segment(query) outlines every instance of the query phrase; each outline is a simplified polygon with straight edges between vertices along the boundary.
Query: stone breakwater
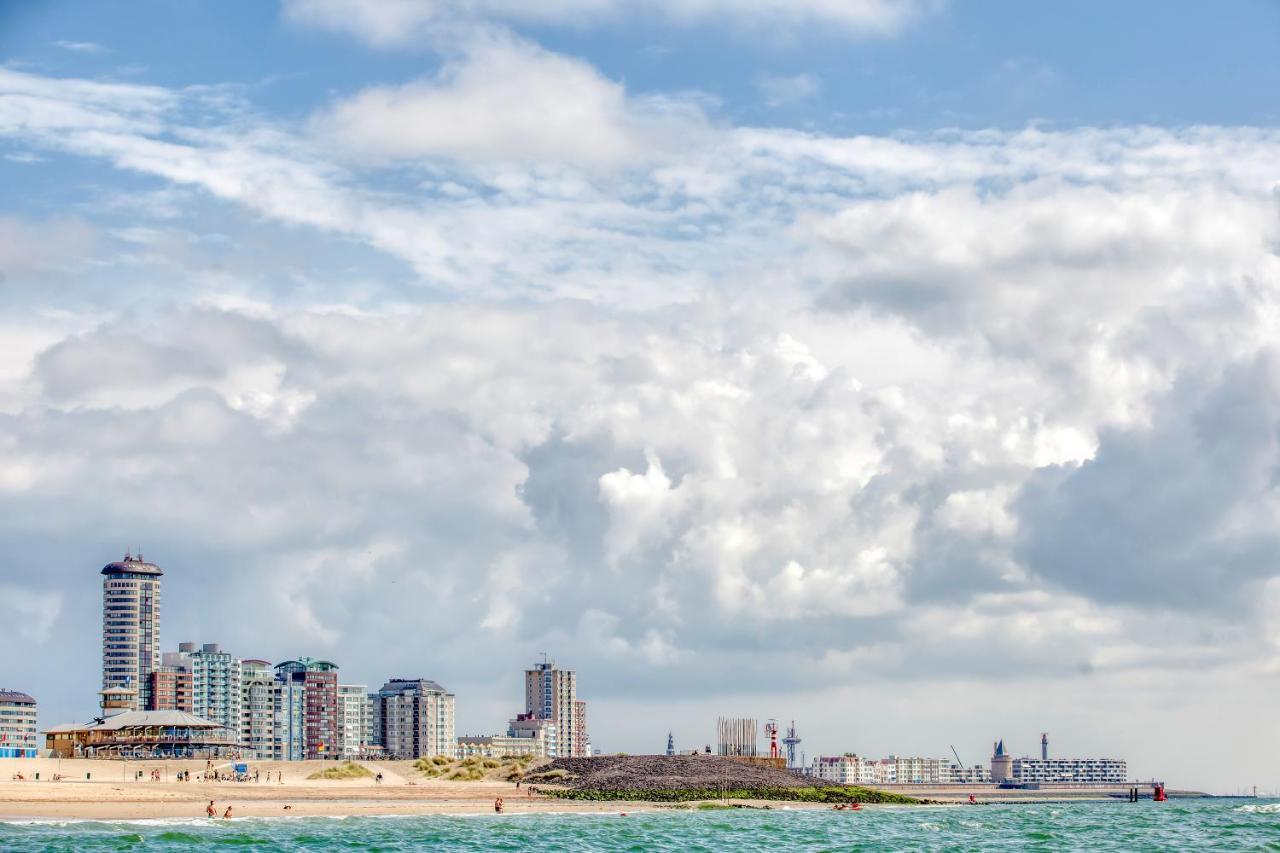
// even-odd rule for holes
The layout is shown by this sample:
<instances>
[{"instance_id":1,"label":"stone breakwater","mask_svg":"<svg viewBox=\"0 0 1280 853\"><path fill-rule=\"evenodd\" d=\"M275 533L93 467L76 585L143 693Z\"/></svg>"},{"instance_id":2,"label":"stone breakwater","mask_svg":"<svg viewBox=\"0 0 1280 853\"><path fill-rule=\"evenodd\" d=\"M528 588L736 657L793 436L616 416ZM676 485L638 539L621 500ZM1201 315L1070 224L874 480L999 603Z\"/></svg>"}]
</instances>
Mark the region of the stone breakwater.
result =
<instances>
[{"instance_id":1,"label":"stone breakwater","mask_svg":"<svg viewBox=\"0 0 1280 853\"><path fill-rule=\"evenodd\" d=\"M861 788L823 784L771 767L722 757L700 756L603 756L588 758L559 758L539 767L528 777L528 782L547 794L572 799L601 800L619 799L656 802L718 799L722 797L738 800L776 800L823 803L835 803L855 801L873 803L915 803L913 798Z\"/></svg>"},{"instance_id":2,"label":"stone breakwater","mask_svg":"<svg viewBox=\"0 0 1280 853\"><path fill-rule=\"evenodd\" d=\"M601 756L585 758L559 758L537 768L531 781L552 782L570 789L623 790L649 790L689 788L800 788L812 786L813 782L784 771L740 762L724 757L700 756Z\"/></svg>"}]
</instances>

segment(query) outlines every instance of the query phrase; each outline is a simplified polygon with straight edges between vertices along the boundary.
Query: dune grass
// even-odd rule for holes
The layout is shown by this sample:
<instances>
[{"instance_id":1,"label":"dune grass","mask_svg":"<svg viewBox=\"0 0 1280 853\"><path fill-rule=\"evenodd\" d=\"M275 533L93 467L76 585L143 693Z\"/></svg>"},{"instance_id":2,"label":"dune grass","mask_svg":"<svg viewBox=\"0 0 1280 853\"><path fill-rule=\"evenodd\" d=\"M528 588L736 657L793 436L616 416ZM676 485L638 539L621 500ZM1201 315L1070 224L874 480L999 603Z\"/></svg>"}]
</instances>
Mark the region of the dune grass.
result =
<instances>
[{"instance_id":1,"label":"dune grass","mask_svg":"<svg viewBox=\"0 0 1280 853\"><path fill-rule=\"evenodd\" d=\"M327 767L308 776L308 780L341 780L371 778L375 775L365 767L348 760L336 766Z\"/></svg>"}]
</instances>

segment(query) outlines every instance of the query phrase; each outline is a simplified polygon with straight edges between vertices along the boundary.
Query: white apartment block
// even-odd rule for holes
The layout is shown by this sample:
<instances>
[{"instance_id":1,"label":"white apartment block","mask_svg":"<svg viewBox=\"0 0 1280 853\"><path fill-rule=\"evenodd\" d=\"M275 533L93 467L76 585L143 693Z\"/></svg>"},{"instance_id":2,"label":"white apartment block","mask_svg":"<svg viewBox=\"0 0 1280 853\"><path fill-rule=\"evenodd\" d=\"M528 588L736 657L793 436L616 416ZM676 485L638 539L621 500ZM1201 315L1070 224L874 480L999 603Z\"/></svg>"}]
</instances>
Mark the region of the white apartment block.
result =
<instances>
[{"instance_id":1,"label":"white apartment block","mask_svg":"<svg viewBox=\"0 0 1280 853\"><path fill-rule=\"evenodd\" d=\"M1013 759L1013 781L1017 783L1095 784L1123 784L1129 781L1126 761L1121 759L1099 758L1025 758Z\"/></svg>"},{"instance_id":2,"label":"white apartment block","mask_svg":"<svg viewBox=\"0 0 1280 853\"><path fill-rule=\"evenodd\" d=\"M809 774L819 779L836 784L867 786L905 784L944 784L990 782L990 771L981 767L965 768L943 759L920 757L891 756L878 759L865 758L850 753L839 756L821 756L813 758Z\"/></svg>"},{"instance_id":3,"label":"white apartment block","mask_svg":"<svg viewBox=\"0 0 1280 853\"><path fill-rule=\"evenodd\" d=\"M241 662L235 655L222 651L217 643L207 643L197 649L195 643L185 642L179 644L179 652L163 654L163 665L192 673L193 704L192 711L196 716L218 722L239 736L243 728Z\"/></svg>"},{"instance_id":4,"label":"white apartment block","mask_svg":"<svg viewBox=\"0 0 1280 853\"><path fill-rule=\"evenodd\" d=\"M37 707L36 700L27 694L14 690L0 689L0 758L36 758L39 753L39 746L37 728Z\"/></svg>"},{"instance_id":5,"label":"white apartment block","mask_svg":"<svg viewBox=\"0 0 1280 853\"><path fill-rule=\"evenodd\" d=\"M359 758L367 753L369 744L370 715L371 707L368 697L366 685L348 685L338 684L337 693L340 743L339 744L340 755L345 758Z\"/></svg>"}]
</instances>

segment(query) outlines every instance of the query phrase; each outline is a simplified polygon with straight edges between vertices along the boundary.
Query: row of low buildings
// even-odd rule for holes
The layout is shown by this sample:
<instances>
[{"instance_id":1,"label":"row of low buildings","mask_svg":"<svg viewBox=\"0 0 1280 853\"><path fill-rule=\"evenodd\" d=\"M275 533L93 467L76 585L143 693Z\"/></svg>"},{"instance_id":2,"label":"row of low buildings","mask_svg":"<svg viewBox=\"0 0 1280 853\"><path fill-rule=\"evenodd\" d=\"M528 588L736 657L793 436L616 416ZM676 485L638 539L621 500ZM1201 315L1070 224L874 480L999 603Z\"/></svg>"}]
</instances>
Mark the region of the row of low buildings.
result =
<instances>
[{"instance_id":1,"label":"row of low buildings","mask_svg":"<svg viewBox=\"0 0 1280 853\"><path fill-rule=\"evenodd\" d=\"M1127 784L1129 780L1126 760L1110 758L1049 758L1047 736L1043 736L1041 758L1014 757L1006 750L1002 739L994 744L990 766L964 767L945 759L918 757L865 758L852 753L836 756L816 756L808 769L809 774L821 780L841 784L866 785L919 784L969 784L990 783L1008 785L1094 785Z\"/></svg>"},{"instance_id":2,"label":"row of low buildings","mask_svg":"<svg viewBox=\"0 0 1280 853\"><path fill-rule=\"evenodd\" d=\"M809 774L821 780L838 784L859 785L984 783L992 781L989 769L980 765L964 767L944 759L921 757L890 756L886 758L866 758L850 753L837 756L819 756L814 758L809 768Z\"/></svg>"},{"instance_id":3,"label":"row of low buildings","mask_svg":"<svg viewBox=\"0 0 1280 853\"><path fill-rule=\"evenodd\" d=\"M160 639L161 568L128 553L124 559L103 567L102 715L89 723L57 726L46 731L46 746L58 754L108 757L213 755L272 760L527 754L543 757L590 755L586 729L586 703L577 698L575 673L545 660L524 673L525 710L510 721L504 734L459 739L455 735L455 696L434 680L393 678L373 692L362 684L341 683L336 663L305 657L277 663L234 655L215 644L180 643L176 651L162 653ZM32 700L30 740L34 740L34 704Z\"/></svg>"}]
</instances>

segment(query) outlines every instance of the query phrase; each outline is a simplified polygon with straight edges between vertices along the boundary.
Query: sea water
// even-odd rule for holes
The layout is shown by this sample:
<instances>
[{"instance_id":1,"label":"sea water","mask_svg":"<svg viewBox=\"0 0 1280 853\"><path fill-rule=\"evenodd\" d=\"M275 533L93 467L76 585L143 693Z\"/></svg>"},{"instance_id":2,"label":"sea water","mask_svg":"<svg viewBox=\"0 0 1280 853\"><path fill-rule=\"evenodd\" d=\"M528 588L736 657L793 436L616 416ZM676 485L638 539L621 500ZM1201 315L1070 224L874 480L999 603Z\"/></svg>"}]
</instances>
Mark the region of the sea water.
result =
<instances>
[{"instance_id":1,"label":"sea water","mask_svg":"<svg viewBox=\"0 0 1280 853\"><path fill-rule=\"evenodd\" d=\"M429 849L469 851L711 851L988 850L1280 850L1280 801L1208 799L1132 804L1125 802L927 807L882 807L853 812L793 809L704 811L654 810L627 814L553 814L327 818L305 817L107 821L12 820L0 822L0 849L17 851L178 850L246 847L267 850L337 849L391 851Z\"/></svg>"}]
</instances>

